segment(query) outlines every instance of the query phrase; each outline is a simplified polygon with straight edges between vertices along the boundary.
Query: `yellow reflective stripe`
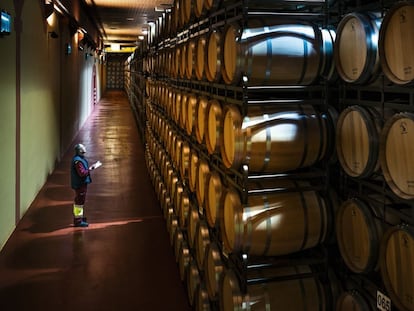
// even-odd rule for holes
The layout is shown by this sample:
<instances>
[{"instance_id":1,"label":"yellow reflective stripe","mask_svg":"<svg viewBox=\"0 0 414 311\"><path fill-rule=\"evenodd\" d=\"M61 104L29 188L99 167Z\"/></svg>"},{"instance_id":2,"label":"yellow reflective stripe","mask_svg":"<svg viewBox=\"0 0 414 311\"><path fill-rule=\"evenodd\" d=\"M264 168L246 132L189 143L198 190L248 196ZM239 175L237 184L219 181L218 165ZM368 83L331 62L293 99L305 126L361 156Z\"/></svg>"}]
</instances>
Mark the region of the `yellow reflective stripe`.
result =
<instances>
[{"instance_id":1,"label":"yellow reflective stripe","mask_svg":"<svg viewBox=\"0 0 414 311\"><path fill-rule=\"evenodd\" d=\"M74 216L83 216L83 205L78 205L74 204L73 207L73 212Z\"/></svg>"}]
</instances>

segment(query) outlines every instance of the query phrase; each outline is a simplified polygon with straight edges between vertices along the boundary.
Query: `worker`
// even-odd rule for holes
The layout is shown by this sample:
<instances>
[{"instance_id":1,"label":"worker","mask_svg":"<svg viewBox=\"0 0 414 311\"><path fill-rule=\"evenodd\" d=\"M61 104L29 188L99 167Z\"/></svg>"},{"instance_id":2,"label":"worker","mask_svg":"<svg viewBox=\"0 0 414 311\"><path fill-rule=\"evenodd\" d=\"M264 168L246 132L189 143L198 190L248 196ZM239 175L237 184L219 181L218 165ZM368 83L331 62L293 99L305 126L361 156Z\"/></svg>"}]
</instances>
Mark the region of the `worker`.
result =
<instances>
[{"instance_id":1,"label":"worker","mask_svg":"<svg viewBox=\"0 0 414 311\"><path fill-rule=\"evenodd\" d=\"M73 206L74 222L74 227L88 227L88 223L86 217L84 217L84 205L86 198L88 184L92 182L90 171L93 170L102 165L100 161L97 161L96 163L89 167L88 161L85 157L86 149L83 144L80 143L75 145L75 154L72 159L71 166L71 186L75 192L75 197Z\"/></svg>"}]
</instances>

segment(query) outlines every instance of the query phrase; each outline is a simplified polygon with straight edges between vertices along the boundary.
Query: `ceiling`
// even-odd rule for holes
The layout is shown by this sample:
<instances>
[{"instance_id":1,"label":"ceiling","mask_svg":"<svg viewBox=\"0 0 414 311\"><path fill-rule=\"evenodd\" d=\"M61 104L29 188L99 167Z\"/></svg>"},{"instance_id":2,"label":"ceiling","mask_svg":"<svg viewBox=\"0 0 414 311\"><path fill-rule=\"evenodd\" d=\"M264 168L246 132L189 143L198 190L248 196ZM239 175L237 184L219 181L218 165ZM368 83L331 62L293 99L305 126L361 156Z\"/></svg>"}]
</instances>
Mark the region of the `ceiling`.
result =
<instances>
[{"instance_id":1,"label":"ceiling","mask_svg":"<svg viewBox=\"0 0 414 311\"><path fill-rule=\"evenodd\" d=\"M104 45L109 46L112 44L120 44L121 47L127 47L136 46L140 36L145 35L145 29L149 28L149 23L157 20L165 10L171 8L173 4L173 0L84 0L90 9L95 18L103 37Z\"/></svg>"}]
</instances>

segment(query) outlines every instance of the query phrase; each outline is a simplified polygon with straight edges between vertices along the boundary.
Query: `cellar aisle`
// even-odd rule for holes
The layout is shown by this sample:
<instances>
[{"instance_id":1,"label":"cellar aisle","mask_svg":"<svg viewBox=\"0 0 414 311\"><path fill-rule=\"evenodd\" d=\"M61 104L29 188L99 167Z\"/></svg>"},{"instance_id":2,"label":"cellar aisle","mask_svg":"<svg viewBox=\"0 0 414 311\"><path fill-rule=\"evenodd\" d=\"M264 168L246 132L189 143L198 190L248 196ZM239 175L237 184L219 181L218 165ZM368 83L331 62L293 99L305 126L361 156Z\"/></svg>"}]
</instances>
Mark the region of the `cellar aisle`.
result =
<instances>
[{"instance_id":1,"label":"cellar aisle","mask_svg":"<svg viewBox=\"0 0 414 311\"><path fill-rule=\"evenodd\" d=\"M186 289L181 281L164 219L147 172L144 157L144 149L125 92L108 92L98 105L75 141L85 143L87 150L86 156L90 164L100 160L104 165L91 173L93 181L88 190L85 212L90 224L88 228L74 228L72 224L72 200L74 196L69 184L70 176L70 165L73 149L68 150L41 190L0 254L0 311L27 310L130 310L155 311L159 310L182 311L191 310L188 302Z\"/></svg>"}]
</instances>

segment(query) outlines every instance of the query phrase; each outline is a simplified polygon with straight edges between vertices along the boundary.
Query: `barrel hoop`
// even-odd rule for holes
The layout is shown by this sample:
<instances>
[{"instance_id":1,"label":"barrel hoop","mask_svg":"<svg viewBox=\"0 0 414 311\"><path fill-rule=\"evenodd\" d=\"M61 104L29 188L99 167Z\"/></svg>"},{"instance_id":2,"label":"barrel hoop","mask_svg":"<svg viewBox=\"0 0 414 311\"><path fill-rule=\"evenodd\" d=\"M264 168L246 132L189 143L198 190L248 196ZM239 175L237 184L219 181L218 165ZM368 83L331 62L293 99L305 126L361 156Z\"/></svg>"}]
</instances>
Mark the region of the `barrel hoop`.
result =
<instances>
[{"instance_id":1,"label":"barrel hoop","mask_svg":"<svg viewBox=\"0 0 414 311\"><path fill-rule=\"evenodd\" d=\"M264 156L263 165L261 169L261 171L265 171L267 168L270 161L271 153L271 134L270 127L266 127L266 147L265 149L266 151ZM268 119L268 115L265 114L264 117L265 121L266 120Z\"/></svg>"},{"instance_id":2,"label":"barrel hoop","mask_svg":"<svg viewBox=\"0 0 414 311\"><path fill-rule=\"evenodd\" d=\"M300 192L300 199L302 203L304 215L304 234L302 244L300 247L300 250L303 250L305 247L307 243L308 239L309 226L308 221L309 218L307 204L303 192ZM297 182L294 182L297 187L299 187L298 186Z\"/></svg>"},{"instance_id":3,"label":"barrel hoop","mask_svg":"<svg viewBox=\"0 0 414 311\"><path fill-rule=\"evenodd\" d=\"M323 207L325 202L323 202L321 196L317 195L318 206L319 206L321 217L320 216L321 222L320 229L320 233L319 237L318 244L320 244L324 241L324 237L326 233L326 230L323 228L327 228L327 219L324 217L321 216L324 215L322 208Z\"/></svg>"},{"instance_id":4,"label":"barrel hoop","mask_svg":"<svg viewBox=\"0 0 414 311\"><path fill-rule=\"evenodd\" d=\"M304 48L303 58L304 62L302 67L302 71L297 83L300 84L302 83L305 77L307 67L308 63L307 61L308 51L308 45L306 40L303 40L303 50Z\"/></svg>"},{"instance_id":5,"label":"barrel hoop","mask_svg":"<svg viewBox=\"0 0 414 311\"><path fill-rule=\"evenodd\" d=\"M271 229L272 224L271 221L271 217L266 217L266 240L265 247L263 251L264 256L269 250L272 238ZM264 202L264 207L266 211L265 211L268 215L269 213L270 206L269 204L268 197L266 196L263 198Z\"/></svg>"},{"instance_id":6,"label":"barrel hoop","mask_svg":"<svg viewBox=\"0 0 414 311\"><path fill-rule=\"evenodd\" d=\"M323 150L328 148L327 143L327 141L325 141L325 137L326 137L324 132L328 131L326 130L324 122L323 117L322 117L318 115L317 117L319 128L319 136L321 140L319 147L318 153L316 159L316 161L319 161L323 155Z\"/></svg>"},{"instance_id":7,"label":"barrel hoop","mask_svg":"<svg viewBox=\"0 0 414 311\"><path fill-rule=\"evenodd\" d=\"M252 238L252 223L248 218L246 225L245 229L244 229L246 237L245 242L245 246L243 247L244 251L248 253L252 244L251 240ZM247 203L244 207L243 209L247 210L247 212L250 208ZM237 232L236 233L237 235Z\"/></svg>"},{"instance_id":8,"label":"barrel hoop","mask_svg":"<svg viewBox=\"0 0 414 311\"><path fill-rule=\"evenodd\" d=\"M272 53L272 44L271 40L267 40L267 63L265 75L265 80L264 82L268 80L269 79L271 75L271 71L270 68L272 68L272 58L273 60Z\"/></svg>"},{"instance_id":9,"label":"barrel hoop","mask_svg":"<svg viewBox=\"0 0 414 311\"><path fill-rule=\"evenodd\" d=\"M298 278L299 286L300 288L302 301L305 301L306 293L305 286L303 280L303 278L299 279ZM295 267L295 270L296 274L300 274L298 267ZM305 310L306 311L307 307L307 306L306 302L304 302Z\"/></svg>"},{"instance_id":10,"label":"barrel hoop","mask_svg":"<svg viewBox=\"0 0 414 311\"><path fill-rule=\"evenodd\" d=\"M304 148L302 158L300 162L299 167L302 167L307 157L309 140L309 136L307 135L308 131L307 121L307 117L303 115L304 114L303 107L299 106L298 107L299 109L302 114L302 121L304 129L304 144Z\"/></svg>"}]
</instances>

